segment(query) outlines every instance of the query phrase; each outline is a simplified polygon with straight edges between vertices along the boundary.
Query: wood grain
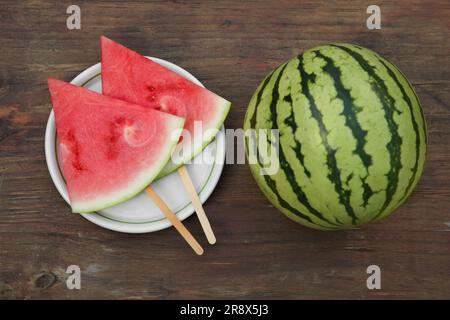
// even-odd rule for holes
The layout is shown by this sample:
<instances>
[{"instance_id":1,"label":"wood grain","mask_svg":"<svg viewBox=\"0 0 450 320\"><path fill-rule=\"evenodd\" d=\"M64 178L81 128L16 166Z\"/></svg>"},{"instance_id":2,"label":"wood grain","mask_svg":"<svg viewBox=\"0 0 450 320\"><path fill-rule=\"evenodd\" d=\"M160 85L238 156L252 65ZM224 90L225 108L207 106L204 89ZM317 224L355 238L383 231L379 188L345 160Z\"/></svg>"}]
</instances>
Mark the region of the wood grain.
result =
<instances>
[{"instance_id":1,"label":"wood grain","mask_svg":"<svg viewBox=\"0 0 450 320\"><path fill-rule=\"evenodd\" d=\"M66 30L66 2L37 0L21 1L3 1L0 22L0 227L0 298L114 298L157 299L180 298L250 298L293 299L314 298L450 298L450 88L449 39L450 3L446 1L377 1L382 11L382 29L370 31L365 26L367 1L74 1L82 10L81 30ZM126 235L102 229L71 212L54 187L47 170L44 154L44 131L51 107L45 81L48 76L70 80L83 69L99 61L99 37L102 33L140 52L172 61L193 73L209 88L233 102L232 110L226 122L227 128L241 128L250 96L267 72L289 58L314 45L335 41L353 42L374 49L396 63L413 83L423 104L429 132L428 158L423 178L411 198L389 218L358 230L335 232L319 232L298 226L276 211L258 190L246 165L226 165L219 186L204 206L219 241L200 258L191 252L173 229L142 235ZM366 287L366 267L372 264L380 265L382 272L382 290L369 291ZM80 265L82 273L81 290L67 290L65 269L72 264ZM203 238L200 225L194 215L184 223L197 239Z\"/></svg>"}]
</instances>

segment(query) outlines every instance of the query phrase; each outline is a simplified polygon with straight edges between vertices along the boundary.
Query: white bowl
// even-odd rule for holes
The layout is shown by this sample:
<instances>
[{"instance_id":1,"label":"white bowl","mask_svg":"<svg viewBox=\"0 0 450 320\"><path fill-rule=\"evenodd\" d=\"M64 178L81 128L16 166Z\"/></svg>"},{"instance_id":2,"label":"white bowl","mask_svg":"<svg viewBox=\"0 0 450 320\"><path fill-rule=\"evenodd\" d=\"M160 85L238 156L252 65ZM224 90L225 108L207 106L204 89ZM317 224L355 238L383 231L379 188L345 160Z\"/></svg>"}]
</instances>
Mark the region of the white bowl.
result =
<instances>
[{"instance_id":1,"label":"white bowl","mask_svg":"<svg viewBox=\"0 0 450 320\"><path fill-rule=\"evenodd\" d=\"M102 227L116 231L130 233L139 233L152 232L167 228L172 225L160 211L158 207L143 192L134 198L115 206L93 213L79 214L88 220ZM216 160L211 164L194 161L186 166L202 203L210 196L218 182L223 168L225 155L225 137L223 126L214 141L204 149L203 154L197 155L197 161L200 157L211 156ZM153 183L152 187L181 221L193 214L194 209L177 173L176 172ZM47 165L53 181L58 191L66 202L70 204L65 181L58 163L57 140L54 114L52 109L48 120L45 135L45 150ZM73 84L85 87L94 91L101 92L101 64L97 63L83 71L70 82ZM162 59L147 57L163 66L177 73L196 84L203 86L195 77L185 70L178 66Z\"/></svg>"}]
</instances>

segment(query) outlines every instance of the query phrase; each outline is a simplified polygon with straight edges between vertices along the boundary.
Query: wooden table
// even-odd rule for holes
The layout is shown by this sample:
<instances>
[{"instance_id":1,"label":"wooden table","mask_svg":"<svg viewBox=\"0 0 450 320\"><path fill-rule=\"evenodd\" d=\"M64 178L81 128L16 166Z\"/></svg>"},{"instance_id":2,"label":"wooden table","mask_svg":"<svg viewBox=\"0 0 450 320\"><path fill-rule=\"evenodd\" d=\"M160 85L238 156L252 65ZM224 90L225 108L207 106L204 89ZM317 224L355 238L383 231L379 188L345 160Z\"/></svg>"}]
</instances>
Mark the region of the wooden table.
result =
<instances>
[{"instance_id":1,"label":"wooden table","mask_svg":"<svg viewBox=\"0 0 450 320\"><path fill-rule=\"evenodd\" d=\"M449 37L450 3L446 1L378 1L382 16L382 30L368 30L366 24L368 2L364 1L109 1L71 1L81 7L81 30L68 30L66 26L66 1L13 1L2 1L0 23L0 298L131 298L142 299L191 298L273 298L278 299L329 298L450 298L450 88ZM99 37L102 33L142 53L173 61L196 75L205 85L233 102L232 110L225 123L228 128L242 128L246 107L253 92L267 72L287 59L314 45L335 41L353 42L373 49L388 57L400 67L413 83L422 102L428 124L429 144L427 164L419 186L407 203L388 219L356 230L336 232L321 232L307 229L290 221L269 204L257 187L246 165L227 165L217 188L205 205L218 239L217 246L207 246L197 219L192 216L185 224L206 247L205 255L198 258L172 228L151 234L129 235L105 230L72 213L53 185L47 170L44 154L44 131L51 107L46 82L47 76L70 80L83 69L99 61ZM81 290L67 290L65 282L67 265L80 265L82 274ZM368 290L366 268L372 264L380 266L382 273L382 290Z\"/></svg>"}]
</instances>

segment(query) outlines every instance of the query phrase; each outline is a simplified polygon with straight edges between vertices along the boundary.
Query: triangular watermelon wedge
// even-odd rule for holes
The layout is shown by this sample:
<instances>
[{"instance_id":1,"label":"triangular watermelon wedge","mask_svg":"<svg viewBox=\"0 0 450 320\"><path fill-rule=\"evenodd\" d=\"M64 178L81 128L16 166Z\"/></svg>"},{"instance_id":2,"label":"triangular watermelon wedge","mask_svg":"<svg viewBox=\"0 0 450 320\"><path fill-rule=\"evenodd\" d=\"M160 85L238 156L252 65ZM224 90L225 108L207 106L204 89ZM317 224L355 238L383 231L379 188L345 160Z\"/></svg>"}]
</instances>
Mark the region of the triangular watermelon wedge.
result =
<instances>
[{"instance_id":1,"label":"triangular watermelon wedge","mask_svg":"<svg viewBox=\"0 0 450 320\"><path fill-rule=\"evenodd\" d=\"M130 199L150 184L167 162L177 142L184 124L184 119L172 115L101 95L87 89L54 79L49 79L48 84L53 105L60 148L61 162L73 212L82 213L100 210Z\"/></svg>"},{"instance_id":2,"label":"triangular watermelon wedge","mask_svg":"<svg viewBox=\"0 0 450 320\"><path fill-rule=\"evenodd\" d=\"M131 50L103 36L101 38L102 90L103 94L120 99L180 116L186 119L184 128L188 134L185 132L174 153L177 157L176 164L170 161L159 176L163 176L173 171L182 164L188 163L193 157L201 152L214 138L224 121L229 111L231 103L212 92L188 80L174 72Z\"/></svg>"}]
</instances>

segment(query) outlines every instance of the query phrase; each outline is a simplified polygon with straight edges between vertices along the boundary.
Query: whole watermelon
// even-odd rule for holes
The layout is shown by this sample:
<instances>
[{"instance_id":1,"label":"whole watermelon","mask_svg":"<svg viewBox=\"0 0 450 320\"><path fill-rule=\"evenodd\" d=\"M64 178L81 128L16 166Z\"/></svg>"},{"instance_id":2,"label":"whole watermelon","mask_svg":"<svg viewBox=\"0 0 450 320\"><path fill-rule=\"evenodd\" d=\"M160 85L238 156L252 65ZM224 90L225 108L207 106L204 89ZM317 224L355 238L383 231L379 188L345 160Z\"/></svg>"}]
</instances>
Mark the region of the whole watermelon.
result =
<instances>
[{"instance_id":1,"label":"whole watermelon","mask_svg":"<svg viewBox=\"0 0 450 320\"><path fill-rule=\"evenodd\" d=\"M341 229L352 228L387 216L407 199L419 180L422 173L426 154L426 124L419 101L410 83L395 65L371 50L356 45L339 43L320 46L309 50L283 64L272 72L264 79L251 99L245 118L244 129L277 129L280 137L265 130L254 130L255 135L246 133L245 146L252 173L258 185L273 205L290 218L303 225L318 229ZM263 174L270 152L278 149L279 171Z\"/></svg>"}]
</instances>

